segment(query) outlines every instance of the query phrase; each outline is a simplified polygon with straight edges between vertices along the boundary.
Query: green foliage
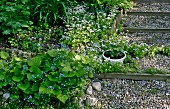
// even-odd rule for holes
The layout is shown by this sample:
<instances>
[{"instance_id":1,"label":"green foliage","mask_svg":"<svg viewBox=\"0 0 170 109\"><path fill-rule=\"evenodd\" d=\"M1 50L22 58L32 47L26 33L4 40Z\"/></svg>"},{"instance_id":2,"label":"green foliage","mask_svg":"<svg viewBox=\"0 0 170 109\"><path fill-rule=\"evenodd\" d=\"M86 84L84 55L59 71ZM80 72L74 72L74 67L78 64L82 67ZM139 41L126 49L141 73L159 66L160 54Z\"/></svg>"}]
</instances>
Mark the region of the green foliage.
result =
<instances>
[{"instance_id":1,"label":"green foliage","mask_svg":"<svg viewBox=\"0 0 170 109\"><path fill-rule=\"evenodd\" d=\"M38 0L34 1L36 0L31 0L29 3L29 4L31 7L31 14L32 12L31 17L32 21L36 24L38 24L44 27L45 27L49 28L47 27L53 25L63 22L65 20L67 20L67 7L69 0Z\"/></svg>"},{"instance_id":2,"label":"green foliage","mask_svg":"<svg viewBox=\"0 0 170 109\"><path fill-rule=\"evenodd\" d=\"M10 1L2 0L0 3L1 7L0 5L0 26L1 24L0 28L0 32L4 34L3 35L15 34L19 32L20 30L21 32L23 28L28 28L32 23L29 19L30 12L29 11L29 7L26 5L28 1L26 0L22 1L20 0Z\"/></svg>"},{"instance_id":3,"label":"green foliage","mask_svg":"<svg viewBox=\"0 0 170 109\"><path fill-rule=\"evenodd\" d=\"M0 67L0 90L2 90L11 94L10 99L15 102L18 103L18 106L24 103L28 104L29 105L34 104L34 106L46 106L52 102L53 101L50 101L55 99L56 103L61 103L63 104L73 97L80 95L84 86L88 83L90 75L92 75L91 63L88 62L88 57L79 55L75 55L74 53L67 51L59 51L52 49L53 50L48 50L46 54L40 54L27 60L17 60L17 61L13 58L9 61L6 62L3 55L1 55L0 62L1 60ZM7 56L9 56L7 52L1 51L1 54L5 54ZM21 100L25 99L21 104L17 101L19 100L23 101Z\"/></svg>"},{"instance_id":4,"label":"green foliage","mask_svg":"<svg viewBox=\"0 0 170 109\"><path fill-rule=\"evenodd\" d=\"M10 46L17 48L24 51L39 52L43 51L50 48L50 49L52 48L52 44L56 43L57 44L59 40L62 36L63 34L63 30L60 30L62 29L56 27L48 29L49 30L41 30L41 28L37 28L31 27L30 26L29 31L25 32L26 33L19 32L16 37L12 37L8 38L8 43L9 41Z\"/></svg>"}]
</instances>

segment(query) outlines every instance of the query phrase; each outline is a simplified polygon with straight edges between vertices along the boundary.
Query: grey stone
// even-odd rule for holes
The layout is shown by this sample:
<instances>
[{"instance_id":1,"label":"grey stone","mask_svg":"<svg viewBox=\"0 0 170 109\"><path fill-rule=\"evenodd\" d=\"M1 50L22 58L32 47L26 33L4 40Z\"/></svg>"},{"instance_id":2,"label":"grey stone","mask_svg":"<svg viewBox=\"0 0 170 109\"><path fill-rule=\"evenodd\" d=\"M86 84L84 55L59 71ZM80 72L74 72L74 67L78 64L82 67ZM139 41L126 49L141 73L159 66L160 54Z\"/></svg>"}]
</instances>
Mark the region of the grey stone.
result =
<instances>
[{"instance_id":1,"label":"grey stone","mask_svg":"<svg viewBox=\"0 0 170 109\"><path fill-rule=\"evenodd\" d=\"M92 87L96 90L99 91L101 91L101 83L99 82L96 82L92 83Z\"/></svg>"},{"instance_id":2,"label":"grey stone","mask_svg":"<svg viewBox=\"0 0 170 109\"><path fill-rule=\"evenodd\" d=\"M88 97L86 101L88 102L86 103L90 106L93 106L97 104L98 99L93 97Z\"/></svg>"},{"instance_id":3,"label":"grey stone","mask_svg":"<svg viewBox=\"0 0 170 109\"><path fill-rule=\"evenodd\" d=\"M92 86L89 86L86 91L87 94L91 95L93 92Z\"/></svg>"},{"instance_id":4,"label":"grey stone","mask_svg":"<svg viewBox=\"0 0 170 109\"><path fill-rule=\"evenodd\" d=\"M3 98L8 99L10 97L10 93L5 93L4 95L3 93Z\"/></svg>"}]
</instances>

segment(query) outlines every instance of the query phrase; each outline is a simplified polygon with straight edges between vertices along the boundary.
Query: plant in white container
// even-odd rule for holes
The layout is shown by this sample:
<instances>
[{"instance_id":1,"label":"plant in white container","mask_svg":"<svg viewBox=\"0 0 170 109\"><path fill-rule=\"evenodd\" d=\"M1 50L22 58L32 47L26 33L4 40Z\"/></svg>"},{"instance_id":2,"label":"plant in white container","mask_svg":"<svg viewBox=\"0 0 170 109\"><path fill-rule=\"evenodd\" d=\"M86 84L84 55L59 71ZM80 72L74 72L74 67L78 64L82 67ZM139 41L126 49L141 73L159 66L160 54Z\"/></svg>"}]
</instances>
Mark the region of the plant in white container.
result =
<instances>
[{"instance_id":1,"label":"plant in white container","mask_svg":"<svg viewBox=\"0 0 170 109\"><path fill-rule=\"evenodd\" d=\"M126 50L125 52L122 48L115 45L111 45L110 49L109 49L105 51L104 51L102 55L105 60L106 61L115 62L119 62L123 63L123 62L126 57Z\"/></svg>"}]
</instances>

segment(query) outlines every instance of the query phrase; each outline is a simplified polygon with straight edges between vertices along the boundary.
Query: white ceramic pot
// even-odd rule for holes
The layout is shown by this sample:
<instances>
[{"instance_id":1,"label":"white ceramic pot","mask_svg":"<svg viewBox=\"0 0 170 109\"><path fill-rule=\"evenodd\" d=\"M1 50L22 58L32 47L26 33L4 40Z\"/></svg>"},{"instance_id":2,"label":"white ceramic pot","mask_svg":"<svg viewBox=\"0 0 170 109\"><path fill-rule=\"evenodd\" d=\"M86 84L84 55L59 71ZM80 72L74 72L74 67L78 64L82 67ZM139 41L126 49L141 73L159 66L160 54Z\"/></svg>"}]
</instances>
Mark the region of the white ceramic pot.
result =
<instances>
[{"instance_id":1,"label":"white ceramic pot","mask_svg":"<svg viewBox=\"0 0 170 109\"><path fill-rule=\"evenodd\" d=\"M123 57L119 59L110 59L110 57L105 57L104 53L108 51L110 50L108 50L104 52L103 53L102 55L105 60L106 61L113 62L117 63L116 62L124 63L123 62L126 57L126 51L122 52L124 53L124 57Z\"/></svg>"}]
</instances>

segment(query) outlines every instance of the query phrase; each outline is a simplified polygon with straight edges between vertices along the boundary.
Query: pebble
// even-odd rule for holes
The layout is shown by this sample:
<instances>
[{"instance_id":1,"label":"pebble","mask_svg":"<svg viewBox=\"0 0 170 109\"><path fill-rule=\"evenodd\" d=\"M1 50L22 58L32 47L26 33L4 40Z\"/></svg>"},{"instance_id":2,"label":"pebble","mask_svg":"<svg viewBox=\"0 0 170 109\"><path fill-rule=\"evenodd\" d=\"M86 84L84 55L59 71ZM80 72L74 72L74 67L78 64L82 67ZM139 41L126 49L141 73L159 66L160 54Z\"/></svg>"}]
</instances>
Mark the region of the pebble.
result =
<instances>
[{"instance_id":1,"label":"pebble","mask_svg":"<svg viewBox=\"0 0 170 109\"><path fill-rule=\"evenodd\" d=\"M4 93L3 96L3 98L8 99L10 97L10 93Z\"/></svg>"},{"instance_id":2,"label":"pebble","mask_svg":"<svg viewBox=\"0 0 170 109\"><path fill-rule=\"evenodd\" d=\"M91 95L93 91L92 86L89 86L86 91L86 95L87 94Z\"/></svg>"},{"instance_id":3,"label":"pebble","mask_svg":"<svg viewBox=\"0 0 170 109\"><path fill-rule=\"evenodd\" d=\"M99 81L102 85L102 89L103 90L99 91L94 90L92 94L92 95L89 96L88 94L84 95L88 99L86 99L89 104L90 102L92 103L88 106L94 107L91 109L98 109L97 103L100 103L101 109L106 109L121 108L125 109L134 108L139 108L158 109L156 108L165 109L169 109L170 107L170 81L158 81L154 80L150 81L140 81L128 80L112 79L114 80L107 79L103 79ZM111 83L111 87L110 85Z\"/></svg>"},{"instance_id":4,"label":"pebble","mask_svg":"<svg viewBox=\"0 0 170 109\"><path fill-rule=\"evenodd\" d=\"M136 3L135 2L136 6L133 6L135 7L130 10L130 11L141 12L141 11L144 12L170 12L170 3Z\"/></svg>"},{"instance_id":5,"label":"pebble","mask_svg":"<svg viewBox=\"0 0 170 109\"><path fill-rule=\"evenodd\" d=\"M94 82L93 81L92 86L96 91L101 91L101 83L99 82Z\"/></svg>"},{"instance_id":6,"label":"pebble","mask_svg":"<svg viewBox=\"0 0 170 109\"><path fill-rule=\"evenodd\" d=\"M87 100L86 100L88 105L91 106L95 106L97 103L98 99L93 97L88 97Z\"/></svg>"}]
</instances>

